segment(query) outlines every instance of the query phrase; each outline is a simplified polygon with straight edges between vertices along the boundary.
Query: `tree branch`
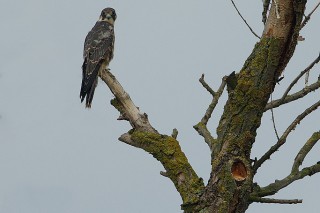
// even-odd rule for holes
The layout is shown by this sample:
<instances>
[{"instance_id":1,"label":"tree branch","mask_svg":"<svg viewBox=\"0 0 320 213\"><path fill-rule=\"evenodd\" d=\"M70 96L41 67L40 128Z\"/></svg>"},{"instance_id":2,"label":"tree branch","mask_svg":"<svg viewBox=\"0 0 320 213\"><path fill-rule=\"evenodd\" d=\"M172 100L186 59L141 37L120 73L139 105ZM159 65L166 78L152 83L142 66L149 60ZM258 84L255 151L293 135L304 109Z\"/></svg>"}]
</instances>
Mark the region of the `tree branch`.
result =
<instances>
[{"instance_id":1,"label":"tree branch","mask_svg":"<svg viewBox=\"0 0 320 213\"><path fill-rule=\"evenodd\" d=\"M214 93L212 101L207 109L205 114L201 120L201 122L205 125L207 125L208 121L211 117L212 113L216 106L222 94L226 84L226 80L227 76L224 76L222 79L221 85L220 86L216 93Z\"/></svg>"},{"instance_id":2,"label":"tree branch","mask_svg":"<svg viewBox=\"0 0 320 213\"><path fill-rule=\"evenodd\" d=\"M212 137L212 136L206 125L211 117L212 113L216 106L222 94L226 84L226 80L227 76L223 76L221 84L217 92L214 92L212 88L205 82L204 78L204 74L203 73L201 77L199 80L202 85L213 97L212 101L208 107L205 114L199 123L193 126L193 127L198 133L200 135L204 138L205 141L208 145L211 151L215 150L214 149L213 147L216 142L216 139Z\"/></svg>"},{"instance_id":3,"label":"tree branch","mask_svg":"<svg viewBox=\"0 0 320 213\"><path fill-rule=\"evenodd\" d=\"M198 134L202 136L209 147L212 153L214 149L213 148L214 144L216 144L217 140L214 138L212 136L209 130L208 130L206 125L205 125L201 122L199 122L199 123L193 126L193 127L198 133Z\"/></svg>"},{"instance_id":4,"label":"tree branch","mask_svg":"<svg viewBox=\"0 0 320 213\"><path fill-rule=\"evenodd\" d=\"M318 163L312 166L303 168L302 170L296 173L292 173L290 174L285 178L281 180L277 180L273 183L272 183L265 187L263 187L252 193L251 196L255 197L261 197L273 195L283 188L284 188L289 185L295 181L303 178L306 176L311 176L319 172L320 172L320 164Z\"/></svg>"},{"instance_id":5,"label":"tree branch","mask_svg":"<svg viewBox=\"0 0 320 213\"><path fill-rule=\"evenodd\" d=\"M211 160L211 172L209 180L202 198L206 200L210 199L210 205L203 208L209 212L245 212L248 207L249 193L252 189L253 174L250 156L251 149L256 137L256 132L260 125L264 109L273 90L276 82L291 58L294 52L296 45L306 1L277 0L278 6L273 2L271 6L268 18L261 38L254 48L236 77L236 85L230 90L226 104L217 129L217 142L220 152ZM280 13L280 19L276 15L276 9Z\"/></svg>"},{"instance_id":6,"label":"tree branch","mask_svg":"<svg viewBox=\"0 0 320 213\"><path fill-rule=\"evenodd\" d=\"M165 171L160 174L171 179L182 198L184 205L191 205L196 203L199 201L199 197L204 189L204 184L202 178L199 178L189 163L185 155L182 151L178 141L172 137L155 133L144 132L138 131L131 131L128 133L126 133L120 136L119 140L135 147L140 148L153 155L154 158L161 162L165 169Z\"/></svg>"},{"instance_id":7,"label":"tree branch","mask_svg":"<svg viewBox=\"0 0 320 213\"><path fill-rule=\"evenodd\" d=\"M182 198L184 205L193 204L197 203L204 188L203 179L199 178L189 163L187 158L182 151L178 141L173 137L159 134L151 125L146 114L139 111L130 98L116 78L109 70L105 70L99 74L100 78L106 83L115 97L112 105L120 112L122 116L128 119L133 129L126 133L120 136L119 140L135 147L140 148L153 155L156 159L162 163L166 171L161 173L171 179Z\"/></svg>"},{"instance_id":8,"label":"tree branch","mask_svg":"<svg viewBox=\"0 0 320 213\"><path fill-rule=\"evenodd\" d=\"M291 173L294 174L295 174L299 172L299 168L300 166L303 162L306 156L317 142L320 140L320 132L315 132L304 145L300 150L295 158L292 168Z\"/></svg>"},{"instance_id":9,"label":"tree branch","mask_svg":"<svg viewBox=\"0 0 320 213\"><path fill-rule=\"evenodd\" d=\"M277 192L283 188L284 188L295 181L303 178L308 175L308 176L312 176L312 175L317 173L320 172L320 162L319 162L312 166L303 168L303 169L299 171L299 167L303 162L306 156L317 142L318 141L320 140L320 131L316 132L311 136L300 150L294 160L291 172L290 173L287 177L281 180L277 180L273 183L261 188L257 187L255 189L251 195L254 198L258 198L258 199L262 197L276 194Z\"/></svg>"},{"instance_id":10,"label":"tree branch","mask_svg":"<svg viewBox=\"0 0 320 213\"><path fill-rule=\"evenodd\" d=\"M251 202L266 203L284 204L295 204L302 203L302 200L300 199L276 199L268 198L254 197L250 197L250 199L249 199Z\"/></svg>"},{"instance_id":11,"label":"tree branch","mask_svg":"<svg viewBox=\"0 0 320 213\"><path fill-rule=\"evenodd\" d=\"M301 24L301 29L307 24L311 17L311 16L316 10L319 6L320 5L320 1L319 1L313 10L306 16L305 17L302 23Z\"/></svg>"},{"instance_id":12,"label":"tree branch","mask_svg":"<svg viewBox=\"0 0 320 213\"><path fill-rule=\"evenodd\" d=\"M274 131L276 135L278 141L280 139L278 133L275 122L274 113L273 108L271 108L271 114L273 125ZM270 95L271 100L272 102L272 92Z\"/></svg>"},{"instance_id":13,"label":"tree branch","mask_svg":"<svg viewBox=\"0 0 320 213\"><path fill-rule=\"evenodd\" d=\"M284 93L281 99L280 98L280 103L284 101L284 99L285 99L292 88L304 74L311 70L315 64L317 64L320 60L320 53L317 58L306 68L302 71L301 72L291 83Z\"/></svg>"},{"instance_id":14,"label":"tree branch","mask_svg":"<svg viewBox=\"0 0 320 213\"><path fill-rule=\"evenodd\" d=\"M296 100L302 98L311 92L315 91L316 90L320 87L320 80L319 80L313 84L310 85L297 92L292 94L293 95L287 95L283 101L280 99L275 100L268 103L265 108L264 111L266 111L272 108L276 108L282 105Z\"/></svg>"},{"instance_id":15,"label":"tree branch","mask_svg":"<svg viewBox=\"0 0 320 213\"><path fill-rule=\"evenodd\" d=\"M238 9L235 4L233 0L231 0L232 3L237 12L241 18L247 26L254 36L258 38L258 39L262 38L256 34L247 22L243 17Z\"/></svg>"},{"instance_id":16,"label":"tree branch","mask_svg":"<svg viewBox=\"0 0 320 213\"><path fill-rule=\"evenodd\" d=\"M122 116L127 118L133 128L138 130L150 132L157 133L157 132L151 125L148 120L148 118L146 114L141 113L137 107L135 106L130 97L128 93L127 94L121 85L117 80L113 74L108 70L104 70L103 72L99 73L100 78L106 83L109 88L116 98L115 104L113 104L122 115Z\"/></svg>"},{"instance_id":17,"label":"tree branch","mask_svg":"<svg viewBox=\"0 0 320 213\"><path fill-rule=\"evenodd\" d=\"M206 90L214 97L216 94L212 88L205 82L204 78L204 74L202 74L199 80L199 81Z\"/></svg>"},{"instance_id":18,"label":"tree branch","mask_svg":"<svg viewBox=\"0 0 320 213\"><path fill-rule=\"evenodd\" d=\"M267 160L271 158L269 157L280 148L286 141L287 137L305 117L315 110L320 106L320 101L318 101L310 107L308 108L302 113L296 117L296 118L289 126L277 142L277 143L270 148L260 159L255 162L253 169L254 172L256 172L259 167Z\"/></svg>"}]
</instances>

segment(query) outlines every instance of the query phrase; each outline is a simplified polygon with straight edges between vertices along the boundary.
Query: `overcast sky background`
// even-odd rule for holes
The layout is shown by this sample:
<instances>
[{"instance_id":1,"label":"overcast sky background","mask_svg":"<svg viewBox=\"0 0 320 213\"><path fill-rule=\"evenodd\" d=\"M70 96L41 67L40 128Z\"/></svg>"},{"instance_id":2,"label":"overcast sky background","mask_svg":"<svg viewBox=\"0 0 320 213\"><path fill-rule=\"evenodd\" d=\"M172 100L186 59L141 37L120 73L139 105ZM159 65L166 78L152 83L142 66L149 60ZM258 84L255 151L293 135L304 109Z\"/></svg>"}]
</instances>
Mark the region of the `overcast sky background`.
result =
<instances>
[{"instance_id":1,"label":"overcast sky background","mask_svg":"<svg viewBox=\"0 0 320 213\"><path fill-rule=\"evenodd\" d=\"M95 23L102 9L106 7L115 7L118 16L115 27L116 39L114 60L110 63L110 68L140 109L148 114L151 123L161 134L171 134L173 127L179 130L178 140L194 169L207 182L210 172L210 155L208 147L192 128L201 118L211 100L210 96L198 82L200 75L205 72L207 81L215 90L220 84L221 78L234 70L239 71L257 41L241 20L229 1L189 0L170 0L154 1L146 0L100 1L58 0L54 1L34 0L0 0L1 48L0 82L0 213L59 213L152 212L156 213L171 212L180 212L181 198L169 179L158 174L164 168L150 155L143 151L119 142L117 138L130 129L129 123L117 121L118 113L109 103L113 95L102 81L98 85L91 110L85 109L79 98L83 44L85 36ZM288 138L287 143L260 170L255 179L262 187L289 174L295 155L312 133L319 130L320 110L305 119ZM248 213L286 212L319 212L315 207L319 202L320 174L297 182L276 194L276 198L303 199L303 204L291 205L254 204L249 207ZM276 88L273 98L279 98L287 86L297 74L313 61L320 49L319 10L301 33L307 40L298 44L296 52L284 74L285 78ZM305 99L274 110L280 135L296 116L319 99L320 90L309 95ZM276 140L271 121L271 113L266 111L252 154L252 158L261 156ZM243 15L257 33L261 34L263 27L261 20L262 1L235 1ZM225 93L213 114L209 127L214 133L226 99ZM305 160L304 167L319 161L319 145L317 145ZM319 76L319 66L311 73L310 84ZM301 89L305 85L302 80L293 91ZM317 2L309 1L307 11Z\"/></svg>"}]
</instances>

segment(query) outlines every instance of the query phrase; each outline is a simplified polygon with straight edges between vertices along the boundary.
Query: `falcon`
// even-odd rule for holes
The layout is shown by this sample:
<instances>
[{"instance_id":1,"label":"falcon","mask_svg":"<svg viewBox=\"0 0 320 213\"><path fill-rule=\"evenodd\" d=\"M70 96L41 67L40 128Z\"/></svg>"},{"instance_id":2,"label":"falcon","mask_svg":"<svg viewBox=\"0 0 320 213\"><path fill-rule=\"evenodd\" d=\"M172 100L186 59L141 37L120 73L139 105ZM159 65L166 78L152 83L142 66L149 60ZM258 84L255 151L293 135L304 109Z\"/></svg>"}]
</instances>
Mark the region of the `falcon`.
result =
<instances>
[{"instance_id":1,"label":"falcon","mask_svg":"<svg viewBox=\"0 0 320 213\"><path fill-rule=\"evenodd\" d=\"M107 68L109 64L113 57L115 36L114 35L114 23L116 19L116 12L112 7L103 9L99 18L95 25L87 35L85 39L83 56L84 60L82 67L82 83L80 93L80 98L82 103L86 97L86 108L91 108L91 104L93 99L95 89L97 85L98 81L98 73Z\"/></svg>"}]
</instances>

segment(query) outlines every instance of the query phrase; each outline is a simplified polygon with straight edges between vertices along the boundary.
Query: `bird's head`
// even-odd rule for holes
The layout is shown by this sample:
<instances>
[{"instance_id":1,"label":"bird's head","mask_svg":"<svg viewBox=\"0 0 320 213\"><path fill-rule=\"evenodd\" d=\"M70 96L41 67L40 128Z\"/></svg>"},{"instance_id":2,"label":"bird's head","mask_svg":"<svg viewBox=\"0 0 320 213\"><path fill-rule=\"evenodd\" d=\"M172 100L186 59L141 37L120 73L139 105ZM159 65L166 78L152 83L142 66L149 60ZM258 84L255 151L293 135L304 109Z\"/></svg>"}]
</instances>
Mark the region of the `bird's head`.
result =
<instances>
[{"instance_id":1,"label":"bird's head","mask_svg":"<svg viewBox=\"0 0 320 213\"><path fill-rule=\"evenodd\" d=\"M107 8L103 9L100 16L99 21L104 21L110 23L112 25L113 25L115 21L117 16L115 10L112 8Z\"/></svg>"}]
</instances>

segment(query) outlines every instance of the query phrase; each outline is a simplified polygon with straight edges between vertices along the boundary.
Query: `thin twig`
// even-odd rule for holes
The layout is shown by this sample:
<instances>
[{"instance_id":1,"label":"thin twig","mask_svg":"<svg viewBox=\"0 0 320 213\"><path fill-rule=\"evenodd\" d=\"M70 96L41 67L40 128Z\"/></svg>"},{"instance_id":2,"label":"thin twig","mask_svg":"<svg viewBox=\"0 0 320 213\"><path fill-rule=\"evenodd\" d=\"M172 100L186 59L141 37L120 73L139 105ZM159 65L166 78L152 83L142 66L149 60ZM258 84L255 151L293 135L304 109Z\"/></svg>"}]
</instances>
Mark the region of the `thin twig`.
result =
<instances>
[{"instance_id":1,"label":"thin twig","mask_svg":"<svg viewBox=\"0 0 320 213\"><path fill-rule=\"evenodd\" d=\"M318 101L310 107L308 108L302 113L296 117L296 118L289 126L277 142L277 143L270 148L260 159L255 162L253 170L254 170L255 173L259 167L267 160L271 158L269 157L275 152L285 143L288 136L291 132L293 130L294 130L297 125L308 115L315 110L320 106L320 101Z\"/></svg>"},{"instance_id":2,"label":"thin twig","mask_svg":"<svg viewBox=\"0 0 320 213\"><path fill-rule=\"evenodd\" d=\"M291 173L294 174L298 173L299 172L299 168L300 166L303 162L306 156L314 146L320 139L320 132L315 132L304 145L300 150L296 156L292 167Z\"/></svg>"},{"instance_id":3,"label":"thin twig","mask_svg":"<svg viewBox=\"0 0 320 213\"><path fill-rule=\"evenodd\" d=\"M262 38L258 36L253 30L247 22L243 17L238 9L235 4L233 0L231 0L232 3L234 7L238 13L239 15L250 30L254 35L255 36L259 39L260 39Z\"/></svg>"},{"instance_id":4,"label":"thin twig","mask_svg":"<svg viewBox=\"0 0 320 213\"><path fill-rule=\"evenodd\" d=\"M204 74L202 74L199 80L199 81L206 90L213 96L215 96L216 93L214 91L205 81L204 78Z\"/></svg>"},{"instance_id":5,"label":"thin twig","mask_svg":"<svg viewBox=\"0 0 320 213\"><path fill-rule=\"evenodd\" d=\"M226 85L226 82L227 76L223 76L221 84L217 92L214 92L204 80L204 75L203 73L201 77L199 80L203 87L206 88L209 93L213 95L212 101L208 107L208 108L205 113L205 114L199 123L193 126L193 127L198 133L198 134L202 136L212 152L214 152L213 148L215 143L216 143L216 139L212 137L212 136L206 125L211 117L212 113L216 106L223 92Z\"/></svg>"},{"instance_id":6,"label":"thin twig","mask_svg":"<svg viewBox=\"0 0 320 213\"><path fill-rule=\"evenodd\" d=\"M280 100L281 102L284 101L284 100L292 88L304 74L311 70L315 64L317 64L320 60L320 53L317 58L306 68L302 71L301 72L291 83L285 92Z\"/></svg>"},{"instance_id":7,"label":"thin twig","mask_svg":"<svg viewBox=\"0 0 320 213\"><path fill-rule=\"evenodd\" d=\"M302 98L311 92L317 90L319 87L320 89L320 78L318 81L314 83L309 86L308 86L297 92L290 95L287 95L283 101L280 99L275 100L268 103L265 108L264 111L266 111L272 108L276 108L282 105L296 100Z\"/></svg>"},{"instance_id":8,"label":"thin twig","mask_svg":"<svg viewBox=\"0 0 320 213\"><path fill-rule=\"evenodd\" d=\"M212 114L212 113L216 106L218 102L220 97L222 94L226 84L226 80L227 76L224 76L222 79L222 80L221 84L219 88L213 97L212 101L207 109L205 114L201 120L201 122L205 125L207 125L208 121L210 118Z\"/></svg>"},{"instance_id":9,"label":"thin twig","mask_svg":"<svg viewBox=\"0 0 320 213\"><path fill-rule=\"evenodd\" d=\"M276 199L268 198L254 197L250 197L250 201L253 202L263 203L267 203L284 204L295 204L302 203L302 200L300 199Z\"/></svg>"},{"instance_id":10,"label":"thin twig","mask_svg":"<svg viewBox=\"0 0 320 213\"><path fill-rule=\"evenodd\" d=\"M275 122L274 113L273 108L271 108L271 112L272 118L273 126L277 139L278 141L279 139L279 137ZM270 96L271 98L271 103L272 101L272 92Z\"/></svg>"},{"instance_id":11,"label":"thin twig","mask_svg":"<svg viewBox=\"0 0 320 213\"><path fill-rule=\"evenodd\" d=\"M301 29L307 24L311 17L311 16L316 10L319 6L320 5L320 1L319 1L313 10L306 16L305 17L305 18L301 24Z\"/></svg>"},{"instance_id":12,"label":"thin twig","mask_svg":"<svg viewBox=\"0 0 320 213\"><path fill-rule=\"evenodd\" d=\"M263 7L262 18L262 22L265 24L266 23L268 8L269 10L270 0L264 0L263 3Z\"/></svg>"}]
</instances>

